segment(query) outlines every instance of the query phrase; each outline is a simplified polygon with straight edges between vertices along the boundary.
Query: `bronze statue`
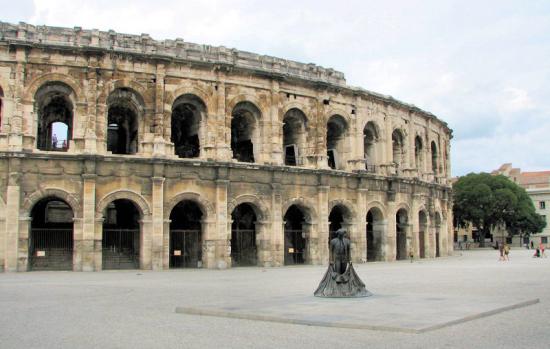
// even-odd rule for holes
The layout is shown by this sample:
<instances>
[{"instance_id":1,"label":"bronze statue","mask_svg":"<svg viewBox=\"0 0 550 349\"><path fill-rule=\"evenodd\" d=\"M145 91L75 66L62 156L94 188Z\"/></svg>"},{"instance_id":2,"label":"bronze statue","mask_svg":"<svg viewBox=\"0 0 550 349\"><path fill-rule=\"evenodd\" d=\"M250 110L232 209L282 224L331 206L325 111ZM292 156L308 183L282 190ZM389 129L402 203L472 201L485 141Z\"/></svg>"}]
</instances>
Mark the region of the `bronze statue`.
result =
<instances>
[{"instance_id":1,"label":"bronze statue","mask_svg":"<svg viewBox=\"0 0 550 349\"><path fill-rule=\"evenodd\" d=\"M329 265L328 269L320 283L318 288L314 293L315 296L322 297L366 297L372 295L369 291L367 291L364 284L356 273L351 262L350 251L351 242L346 236L346 230L342 228L336 231L336 237L331 240L329 246Z\"/></svg>"}]
</instances>

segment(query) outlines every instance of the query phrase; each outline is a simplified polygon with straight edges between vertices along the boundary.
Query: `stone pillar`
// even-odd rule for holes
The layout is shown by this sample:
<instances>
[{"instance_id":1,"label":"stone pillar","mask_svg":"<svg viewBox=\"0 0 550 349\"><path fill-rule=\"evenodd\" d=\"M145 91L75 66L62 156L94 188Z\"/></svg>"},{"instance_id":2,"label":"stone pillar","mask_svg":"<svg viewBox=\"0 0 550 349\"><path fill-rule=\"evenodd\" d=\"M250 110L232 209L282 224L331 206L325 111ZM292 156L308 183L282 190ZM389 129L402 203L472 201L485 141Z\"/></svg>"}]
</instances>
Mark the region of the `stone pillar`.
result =
<instances>
[{"instance_id":1,"label":"stone pillar","mask_svg":"<svg viewBox=\"0 0 550 349\"><path fill-rule=\"evenodd\" d=\"M306 258L305 260L306 264L318 265L322 264L320 257L320 250L318 234L318 222L314 221L310 223L305 223L301 226L306 239Z\"/></svg>"},{"instance_id":2,"label":"stone pillar","mask_svg":"<svg viewBox=\"0 0 550 349\"><path fill-rule=\"evenodd\" d=\"M262 221L258 221L255 225L256 235L257 239L258 257L258 265L264 267L269 267L273 266L271 248L272 250L272 245L271 240L269 236L270 229L272 225L270 222Z\"/></svg>"},{"instance_id":3,"label":"stone pillar","mask_svg":"<svg viewBox=\"0 0 550 349\"><path fill-rule=\"evenodd\" d=\"M140 222L140 252L140 269L151 270L153 265L152 254L153 230L153 221L151 215L146 215Z\"/></svg>"},{"instance_id":4,"label":"stone pillar","mask_svg":"<svg viewBox=\"0 0 550 349\"><path fill-rule=\"evenodd\" d=\"M421 202L421 198L420 194L413 194L412 197L411 209L411 213L410 213L412 217L411 222L411 245L415 258L420 258L420 239L419 235L421 230L419 218L419 213ZM407 250L407 254L410 252Z\"/></svg>"},{"instance_id":5,"label":"stone pillar","mask_svg":"<svg viewBox=\"0 0 550 349\"><path fill-rule=\"evenodd\" d=\"M319 217L317 233L315 237L317 240L317 247L319 256L317 257L321 264L326 264L329 260L329 248L328 244L329 234L329 223L328 219L329 215L328 208L328 197L330 189L329 185L319 185L318 188L317 201Z\"/></svg>"},{"instance_id":6,"label":"stone pillar","mask_svg":"<svg viewBox=\"0 0 550 349\"><path fill-rule=\"evenodd\" d=\"M171 220L169 219L164 219L163 222L163 231L162 256L162 269L167 270L170 268L170 262L169 264L170 254L170 226ZM205 237L203 234L202 238L204 241ZM202 226L202 221L201 223L201 228ZM204 232L204 228L203 226L203 230ZM204 260L204 255L203 258Z\"/></svg>"},{"instance_id":7,"label":"stone pillar","mask_svg":"<svg viewBox=\"0 0 550 349\"><path fill-rule=\"evenodd\" d=\"M383 240L384 245L383 249L384 253L384 261L396 261L396 233L397 235L396 226L396 215L395 204L391 201L388 205L388 211L387 209L388 214L386 234L385 233L386 238L384 242L384 238Z\"/></svg>"},{"instance_id":8,"label":"stone pillar","mask_svg":"<svg viewBox=\"0 0 550 349\"><path fill-rule=\"evenodd\" d=\"M27 271L29 268L29 234L31 222L32 218L28 216L19 216L19 230L17 248L17 271Z\"/></svg>"},{"instance_id":9,"label":"stone pillar","mask_svg":"<svg viewBox=\"0 0 550 349\"><path fill-rule=\"evenodd\" d=\"M152 177L152 240L151 249L152 247L151 256L152 260L151 261L153 270L163 270L164 244L164 185L165 177Z\"/></svg>"},{"instance_id":10,"label":"stone pillar","mask_svg":"<svg viewBox=\"0 0 550 349\"><path fill-rule=\"evenodd\" d=\"M282 190L280 183L272 183L271 211L272 215L271 233L269 237L271 244L272 262L274 266L280 266L284 265L284 238L284 227L283 216L286 212L282 212L282 198L281 194Z\"/></svg>"},{"instance_id":11,"label":"stone pillar","mask_svg":"<svg viewBox=\"0 0 550 349\"><path fill-rule=\"evenodd\" d=\"M216 231L217 223L214 217L208 217L207 220L203 220L201 223L202 231L202 257L203 267L210 269L216 268L217 264L216 247L217 239L216 241L217 229Z\"/></svg>"},{"instance_id":12,"label":"stone pillar","mask_svg":"<svg viewBox=\"0 0 550 349\"><path fill-rule=\"evenodd\" d=\"M167 147L166 146L166 142L164 138L164 107L165 77L165 67L163 63L158 63L156 69L155 94L154 119L153 123L154 135L153 154L158 157L162 157L173 154L166 154ZM158 261L153 263L153 268L159 268L162 263Z\"/></svg>"},{"instance_id":13,"label":"stone pillar","mask_svg":"<svg viewBox=\"0 0 550 349\"><path fill-rule=\"evenodd\" d=\"M83 257L85 248L83 232L83 219L79 217L73 217L73 261L72 266L73 264L72 271L83 271ZM73 213L76 215L76 212Z\"/></svg>"},{"instance_id":14,"label":"stone pillar","mask_svg":"<svg viewBox=\"0 0 550 349\"><path fill-rule=\"evenodd\" d=\"M82 174L83 183L82 204L82 238L80 243L81 265L81 271L93 271L95 268L95 259L94 255L95 251L94 244L95 237L96 201L96 174Z\"/></svg>"},{"instance_id":15,"label":"stone pillar","mask_svg":"<svg viewBox=\"0 0 550 349\"><path fill-rule=\"evenodd\" d=\"M218 161L231 161L232 157L232 153L230 145L231 139L231 111L226 111L226 98L225 73L218 69L217 76L216 105L217 109L215 113L216 121L215 135L217 152L216 156Z\"/></svg>"},{"instance_id":16,"label":"stone pillar","mask_svg":"<svg viewBox=\"0 0 550 349\"><path fill-rule=\"evenodd\" d=\"M367 206L368 188L359 188L357 191L357 232L356 236L357 238L357 262L365 263L367 260L367 233Z\"/></svg>"},{"instance_id":17,"label":"stone pillar","mask_svg":"<svg viewBox=\"0 0 550 349\"><path fill-rule=\"evenodd\" d=\"M6 200L6 215L5 225L6 229L5 248L5 258L4 265L6 271L17 271L18 267L18 252L19 242L20 220L20 207L21 203L20 188L20 178L19 167L20 159L10 159L10 171L8 181Z\"/></svg>"},{"instance_id":18,"label":"stone pillar","mask_svg":"<svg viewBox=\"0 0 550 349\"><path fill-rule=\"evenodd\" d=\"M103 228L104 218L102 212L96 214L96 218L97 217L94 221L95 228L94 231L94 240L93 238L94 246L93 254L94 262L94 271L102 271L102 255L103 249L102 251Z\"/></svg>"},{"instance_id":19,"label":"stone pillar","mask_svg":"<svg viewBox=\"0 0 550 349\"><path fill-rule=\"evenodd\" d=\"M227 213L228 207L228 189L229 181L225 179L217 179L216 182L216 232L214 240L216 245L216 253L215 251L216 259L215 266L220 269L225 269L231 265L230 257L231 249L231 223ZM227 171L227 168L222 170ZM226 173L222 176L225 177Z\"/></svg>"},{"instance_id":20,"label":"stone pillar","mask_svg":"<svg viewBox=\"0 0 550 349\"><path fill-rule=\"evenodd\" d=\"M428 226L428 234L427 238L428 242L428 247L426 251L426 256L430 258L435 258L436 252L435 247L436 243L435 234L435 229L434 216L430 215Z\"/></svg>"},{"instance_id":21,"label":"stone pillar","mask_svg":"<svg viewBox=\"0 0 550 349\"><path fill-rule=\"evenodd\" d=\"M377 243L378 248L376 261L387 261L388 250L386 247L388 244L388 220L381 220L373 224L373 233L374 239L380 239Z\"/></svg>"},{"instance_id":22,"label":"stone pillar","mask_svg":"<svg viewBox=\"0 0 550 349\"><path fill-rule=\"evenodd\" d=\"M6 250L5 252L6 242L6 220L5 215L6 211L6 207L0 198L0 272L4 271L6 266L5 265L6 259L5 261L5 256Z\"/></svg>"}]
</instances>

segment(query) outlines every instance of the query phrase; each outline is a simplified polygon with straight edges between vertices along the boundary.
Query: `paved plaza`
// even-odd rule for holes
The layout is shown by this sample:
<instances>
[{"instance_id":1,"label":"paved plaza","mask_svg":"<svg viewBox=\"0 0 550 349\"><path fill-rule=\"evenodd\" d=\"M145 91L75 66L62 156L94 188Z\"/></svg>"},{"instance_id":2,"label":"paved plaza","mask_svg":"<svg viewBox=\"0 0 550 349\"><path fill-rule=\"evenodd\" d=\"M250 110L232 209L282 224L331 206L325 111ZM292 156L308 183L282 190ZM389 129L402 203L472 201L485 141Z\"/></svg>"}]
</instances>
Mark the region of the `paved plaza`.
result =
<instances>
[{"instance_id":1,"label":"paved plaza","mask_svg":"<svg viewBox=\"0 0 550 349\"><path fill-rule=\"evenodd\" d=\"M313 266L274 268L238 268L227 270L176 270L160 272L140 271L123 271L88 273L68 272L0 273L0 347L5 348L96 348L151 348L155 347L216 348L376 348L544 348L550 346L550 259L534 259L530 250L511 250L511 262L500 262L495 250L457 251L453 257L413 262L374 263L355 265L356 270L374 296L369 298L348 300L330 300L315 298L312 294L325 271L325 267ZM178 313L175 309L209 312L211 316ZM293 324L297 319L316 325ZM361 325L345 329L345 324ZM258 321L262 317L276 322ZM348 314L349 318L337 314Z\"/></svg>"}]
</instances>

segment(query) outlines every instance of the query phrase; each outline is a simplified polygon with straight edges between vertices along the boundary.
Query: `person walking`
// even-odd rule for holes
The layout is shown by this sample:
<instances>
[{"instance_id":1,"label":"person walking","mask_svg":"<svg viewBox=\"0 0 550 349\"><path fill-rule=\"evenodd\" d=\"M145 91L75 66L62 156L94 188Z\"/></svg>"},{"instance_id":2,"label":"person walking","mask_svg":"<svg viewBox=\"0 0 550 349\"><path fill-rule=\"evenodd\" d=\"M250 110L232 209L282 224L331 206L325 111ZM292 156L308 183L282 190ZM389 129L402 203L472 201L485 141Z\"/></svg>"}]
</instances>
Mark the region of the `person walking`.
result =
<instances>
[{"instance_id":1,"label":"person walking","mask_svg":"<svg viewBox=\"0 0 550 349\"><path fill-rule=\"evenodd\" d=\"M540 246L540 257L544 257L545 258L547 257L545 253L545 247L543 243L541 241Z\"/></svg>"},{"instance_id":2,"label":"person walking","mask_svg":"<svg viewBox=\"0 0 550 349\"><path fill-rule=\"evenodd\" d=\"M510 248L508 244L504 244L504 259L505 261L509 261L509 256Z\"/></svg>"},{"instance_id":3,"label":"person walking","mask_svg":"<svg viewBox=\"0 0 550 349\"><path fill-rule=\"evenodd\" d=\"M505 261L504 254L504 246L501 242L500 244L497 240L497 244L499 251L500 254L499 261Z\"/></svg>"}]
</instances>

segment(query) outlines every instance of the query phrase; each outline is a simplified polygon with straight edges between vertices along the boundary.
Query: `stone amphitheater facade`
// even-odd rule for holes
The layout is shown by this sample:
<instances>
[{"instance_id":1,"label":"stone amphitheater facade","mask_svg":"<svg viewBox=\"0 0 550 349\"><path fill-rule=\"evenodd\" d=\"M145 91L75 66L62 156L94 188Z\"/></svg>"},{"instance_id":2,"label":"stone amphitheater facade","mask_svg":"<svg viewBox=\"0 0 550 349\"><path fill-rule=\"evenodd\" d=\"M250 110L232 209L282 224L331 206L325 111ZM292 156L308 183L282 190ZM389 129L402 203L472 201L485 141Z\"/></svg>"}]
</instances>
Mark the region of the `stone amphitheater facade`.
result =
<instances>
[{"instance_id":1,"label":"stone amphitheater facade","mask_svg":"<svg viewBox=\"0 0 550 349\"><path fill-rule=\"evenodd\" d=\"M446 124L430 113L387 96L347 85L343 74L332 69L220 47L192 44L181 39L156 41L146 34L131 35L102 31L0 23L0 267L6 271L61 269L85 271L119 268L163 269L183 267L225 268L237 265L281 266L287 264L319 264L328 263L328 242L335 229L346 228L352 244L352 258L355 263L401 259L446 256L452 249L452 214L450 196L450 142L452 132Z\"/></svg>"}]
</instances>

